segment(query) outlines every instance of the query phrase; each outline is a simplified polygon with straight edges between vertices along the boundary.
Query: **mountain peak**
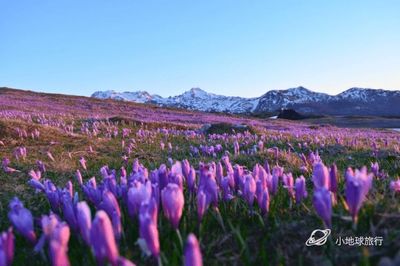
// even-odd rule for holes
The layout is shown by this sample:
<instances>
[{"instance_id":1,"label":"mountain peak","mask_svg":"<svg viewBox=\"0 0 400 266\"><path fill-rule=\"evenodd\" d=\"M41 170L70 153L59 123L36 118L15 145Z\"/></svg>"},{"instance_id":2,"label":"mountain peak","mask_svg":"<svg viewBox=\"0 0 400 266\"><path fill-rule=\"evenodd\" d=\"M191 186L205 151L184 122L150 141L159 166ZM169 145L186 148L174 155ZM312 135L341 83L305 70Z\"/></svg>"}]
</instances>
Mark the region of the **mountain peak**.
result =
<instances>
[{"instance_id":1,"label":"mountain peak","mask_svg":"<svg viewBox=\"0 0 400 266\"><path fill-rule=\"evenodd\" d=\"M195 88L191 88L188 92L187 90L184 94L191 94L193 96L203 96L208 94L207 92L197 87L193 87Z\"/></svg>"},{"instance_id":2,"label":"mountain peak","mask_svg":"<svg viewBox=\"0 0 400 266\"><path fill-rule=\"evenodd\" d=\"M271 90L259 97L255 98L251 98L233 97L209 93L197 87L192 88L179 95L173 96L166 98L156 95L152 95L145 91L127 92L119 93L111 90L100 92L95 92L91 97L102 98L106 98L143 103L151 103L161 106L165 106L210 112L225 112L239 114L255 114L272 113L283 108L290 108L304 114L328 114L351 115L367 114L372 115L392 115L395 113L400 115L400 91L379 90L359 88L353 87L335 96L309 90L302 86L282 90ZM387 106L395 106L399 105L399 111L394 112ZM368 102L374 102L374 105L367 105Z\"/></svg>"}]
</instances>

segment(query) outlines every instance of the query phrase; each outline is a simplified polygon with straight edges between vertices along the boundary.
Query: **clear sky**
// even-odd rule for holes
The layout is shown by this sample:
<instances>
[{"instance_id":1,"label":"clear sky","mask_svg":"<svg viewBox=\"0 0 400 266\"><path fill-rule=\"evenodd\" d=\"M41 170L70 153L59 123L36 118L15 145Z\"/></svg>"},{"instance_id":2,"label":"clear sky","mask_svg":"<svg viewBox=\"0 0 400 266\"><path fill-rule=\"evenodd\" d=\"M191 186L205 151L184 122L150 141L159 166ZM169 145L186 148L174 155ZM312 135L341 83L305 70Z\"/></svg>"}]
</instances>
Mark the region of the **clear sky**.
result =
<instances>
[{"instance_id":1,"label":"clear sky","mask_svg":"<svg viewBox=\"0 0 400 266\"><path fill-rule=\"evenodd\" d=\"M118 91L133 90L144 90L164 96L175 95L194 87L199 87L207 91L225 95L258 96L272 89L284 89L301 85L313 90L335 94L351 87L362 87L400 89L400 0L361 0L357 1L289 0L264 1L204 0L199 1L107 0L0 0L0 86L4 86L50 92L83 95L88 95L97 90L113 89Z\"/></svg>"}]
</instances>

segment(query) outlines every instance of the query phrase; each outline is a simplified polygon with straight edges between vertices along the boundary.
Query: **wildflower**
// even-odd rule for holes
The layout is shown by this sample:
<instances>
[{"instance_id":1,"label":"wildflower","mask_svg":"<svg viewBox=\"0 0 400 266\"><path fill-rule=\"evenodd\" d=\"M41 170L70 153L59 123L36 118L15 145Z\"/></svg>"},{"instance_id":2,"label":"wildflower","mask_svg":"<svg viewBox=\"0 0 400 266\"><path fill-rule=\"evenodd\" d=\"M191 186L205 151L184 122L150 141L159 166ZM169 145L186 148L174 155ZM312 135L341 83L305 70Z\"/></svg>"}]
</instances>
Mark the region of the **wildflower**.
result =
<instances>
[{"instance_id":1,"label":"wildflower","mask_svg":"<svg viewBox=\"0 0 400 266\"><path fill-rule=\"evenodd\" d=\"M93 221L92 226L90 232L90 242L92 247L98 264L102 266L106 260L113 265L117 265L119 254L115 239L111 222L107 214L103 210L99 210L96 214L95 218Z\"/></svg>"},{"instance_id":2,"label":"wildflower","mask_svg":"<svg viewBox=\"0 0 400 266\"><path fill-rule=\"evenodd\" d=\"M12 265L12 263L14 256L14 245L15 239L12 230L12 228L9 228L8 230L1 233L0 236L0 265L8 266Z\"/></svg>"},{"instance_id":3,"label":"wildflower","mask_svg":"<svg viewBox=\"0 0 400 266\"><path fill-rule=\"evenodd\" d=\"M184 265L187 266L201 266L203 265L202 260L202 256L200 248L200 246L197 239L194 234L189 234L189 235L186 242L184 253Z\"/></svg>"},{"instance_id":4,"label":"wildflower","mask_svg":"<svg viewBox=\"0 0 400 266\"><path fill-rule=\"evenodd\" d=\"M303 199L307 197L307 192L305 183L305 179L304 176L299 176L301 177L296 178L295 185L295 196L296 202L297 204L301 202L302 200Z\"/></svg>"},{"instance_id":5,"label":"wildflower","mask_svg":"<svg viewBox=\"0 0 400 266\"><path fill-rule=\"evenodd\" d=\"M346 194L346 202L348 207L354 223L357 223L358 217L358 213L362 205L365 200L372 183L372 174L368 174L365 168L360 171L357 168L356 171L352 173L348 170L346 181L345 196Z\"/></svg>"},{"instance_id":6,"label":"wildflower","mask_svg":"<svg viewBox=\"0 0 400 266\"><path fill-rule=\"evenodd\" d=\"M317 188L314 190L313 203L314 207L318 215L320 216L324 223L326 227L330 228L331 227L332 205L332 200L330 192L324 187L319 187L321 188Z\"/></svg>"},{"instance_id":7,"label":"wildflower","mask_svg":"<svg viewBox=\"0 0 400 266\"><path fill-rule=\"evenodd\" d=\"M31 242L33 243L36 241L36 237L35 233L33 229L33 218L31 212L23 206L23 203L16 197L10 202L9 206L10 212L9 210L8 216L13 225L18 232Z\"/></svg>"},{"instance_id":8,"label":"wildflower","mask_svg":"<svg viewBox=\"0 0 400 266\"><path fill-rule=\"evenodd\" d=\"M161 194L161 198L163 210L165 216L171 223L174 229L178 229L180 219L182 215L184 204L184 197L182 191L177 184L170 183L162 190Z\"/></svg>"}]
</instances>

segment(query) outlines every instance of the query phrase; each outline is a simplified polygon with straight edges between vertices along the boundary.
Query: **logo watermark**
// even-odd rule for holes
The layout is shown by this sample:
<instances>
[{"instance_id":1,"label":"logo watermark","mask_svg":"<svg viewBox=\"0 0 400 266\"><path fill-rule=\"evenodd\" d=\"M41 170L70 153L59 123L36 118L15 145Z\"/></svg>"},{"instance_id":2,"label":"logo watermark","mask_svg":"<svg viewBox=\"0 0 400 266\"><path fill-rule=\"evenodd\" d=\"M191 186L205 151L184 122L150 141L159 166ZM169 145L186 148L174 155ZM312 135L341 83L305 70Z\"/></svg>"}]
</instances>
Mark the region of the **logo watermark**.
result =
<instances>
[{"instance_id":1,"label":"logo watermark","mask_svg":"<svg viewBox=\"0 0 400 266\"><path fill-rule=\"evenodd\" d=\"M340 236L335 239L335 245L340 246L383 246L383 236L377 236L374 237L370 236ZM310 236L305 243L307 247L308 246L321 246L325 244L327 240L331 233L331 229L317 229L312 232Z\"/></svg>"},{"instance_id":2,"label":"logo watermark","mask_svg":"<svg viewBox=\"0 0 400 266\"><path fill-rule=\"evenodd\" d=\"M330 229L320 230L322 229L317 229L313 231L308 239L305 244L308 246L321 246L325 244L329 235L330 235L331 231Z\"/></svg>"}]
</instances>

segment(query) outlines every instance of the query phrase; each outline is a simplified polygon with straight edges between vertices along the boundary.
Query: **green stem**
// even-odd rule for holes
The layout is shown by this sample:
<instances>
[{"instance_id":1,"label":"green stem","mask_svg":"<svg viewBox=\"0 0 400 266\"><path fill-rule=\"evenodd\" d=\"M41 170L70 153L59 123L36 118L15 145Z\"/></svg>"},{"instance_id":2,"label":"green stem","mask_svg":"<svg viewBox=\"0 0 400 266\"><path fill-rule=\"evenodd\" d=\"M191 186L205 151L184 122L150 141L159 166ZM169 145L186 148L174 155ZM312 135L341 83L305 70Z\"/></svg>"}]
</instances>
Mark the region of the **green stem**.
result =
<instances>
[{"instance_id":1,"label":"green stem","mask_svg":"<svg viewBox=\"0 0 400 266\"><path fill-rule=\"evenodd\" d=\"M158 266L162 266L162 262L160 254L157 258L157 262Z\"/></svg>"},{"instance_id":2,"label":"green stem","mask_svg":"<svg viewBox=\"0 0 400 266\"><path fill-rule=\"evenodd\" d=\"M176 229L176 231L179 241L181 249L182 251L183 249L183 242L181 234L179 230L180 229Z\"/></svg>"}]
</instances>

